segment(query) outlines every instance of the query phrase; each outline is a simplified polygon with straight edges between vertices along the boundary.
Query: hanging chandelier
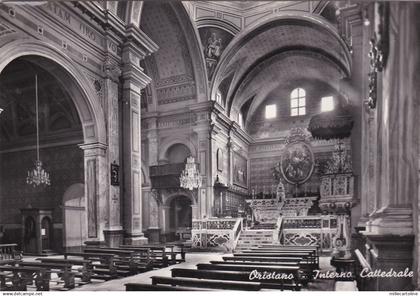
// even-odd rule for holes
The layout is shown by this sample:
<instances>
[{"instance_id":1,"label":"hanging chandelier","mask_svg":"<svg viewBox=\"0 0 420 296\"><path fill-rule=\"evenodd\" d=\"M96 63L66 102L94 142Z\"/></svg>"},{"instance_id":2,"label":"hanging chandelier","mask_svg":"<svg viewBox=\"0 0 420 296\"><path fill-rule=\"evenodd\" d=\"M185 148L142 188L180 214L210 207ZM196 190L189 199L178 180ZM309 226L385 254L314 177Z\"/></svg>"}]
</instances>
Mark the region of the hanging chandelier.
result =
<instances>
[{"instance_id":1,"label":"hanging chandelier","mask_svg":"<svg viewBox=\"0 0 420 296\"><path fill-rule=\"evenodd\" d=\"M36 146L37 154L37 158L35 162L35 167L31 170L28 171L27 179L26 180L27 184L35 186L38 186L42 184L46 185L50 185L50 180L49 173L46 172L42 167L42 162L40 161L39 152L39 117L38 94L38 84L37 75L35 75L35 87L36 109L36 133L37 141Z\"/></svg>"},{"instance_id":2,"label":"hanging chandelier","mask_svg":"<svg viewBox=\"0 0 420 296\"><path fill-rule=\"evenodd\" d=\"M192 191L194 189L201 187L202 182L202 178L195 162L195 160L193 156L189 156L186 163L185 167L180 176L180 184L181 188L184 188Z\"/></svg>"}]
</instances>

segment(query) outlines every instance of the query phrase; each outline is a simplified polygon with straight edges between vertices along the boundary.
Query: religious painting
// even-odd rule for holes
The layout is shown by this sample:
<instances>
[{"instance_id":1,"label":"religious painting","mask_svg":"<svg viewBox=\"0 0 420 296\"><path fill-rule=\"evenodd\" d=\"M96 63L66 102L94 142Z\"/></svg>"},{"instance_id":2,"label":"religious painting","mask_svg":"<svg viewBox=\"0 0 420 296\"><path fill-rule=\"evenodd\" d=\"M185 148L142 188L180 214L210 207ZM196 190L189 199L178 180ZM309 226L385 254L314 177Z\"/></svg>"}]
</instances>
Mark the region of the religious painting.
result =
<instances>
[{"instance_id":1,"label":"religious painting","mask_svg":"<svg viewBox=\"0 0 420 296\"><path fill-rule=\"evenodd\" d=\"M223 51L227 46L232 39L233 35L222 29L214 27L203 27L199 28L199 32L205 58L208 72L209 79L211 79L217 63Z\"/></svg>"},{"instance_id":2,"label":"religious painting","mask_svg":"<svg viewBox=\"0 0 420 296\"><path fill-rule=\"evenodd\" d=\"M247 188L247 159L241 155L235 152L233 154L233 183L236 185Z\"/></svg>"},{"instance_id":3,"label":"religious painting","mask_svg":"<svg viewBox=\"0 0 420 296\"><path fill-rule=\"evenodd\" d=\"M119 165L112 163L111 166L111 174L110 172L111 180L111 185L114 186L118 186L120 185L119 176Z\"/></svg>"},{"instance_id":4,"label":"religious painting","mask_svg":"<svg viewBox=\"0 0 420 296\"><path fill-rule=\"evenodd\" d=\"M288 183L295 184L301 184L307 181L311 177L314 167L314 156L312 151L309 145L303 142L295 142L286 146L281 156L281 160L280 165L281 171L284 178Z\"/></svg>"}]
</instances>

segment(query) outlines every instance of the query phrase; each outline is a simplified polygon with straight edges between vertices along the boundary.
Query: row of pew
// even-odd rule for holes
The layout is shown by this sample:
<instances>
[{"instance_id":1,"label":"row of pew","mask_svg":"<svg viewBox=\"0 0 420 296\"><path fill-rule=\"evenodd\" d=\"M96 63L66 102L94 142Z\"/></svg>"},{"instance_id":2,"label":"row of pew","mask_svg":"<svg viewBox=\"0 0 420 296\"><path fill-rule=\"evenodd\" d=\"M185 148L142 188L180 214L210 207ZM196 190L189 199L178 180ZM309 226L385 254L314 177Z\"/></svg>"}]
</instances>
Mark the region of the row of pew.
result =
<instances>
[{"instance_id":1,"label":"row of pew","mask_svg":"<svg viewBox=\"0 0 420 296\"><path fill-rule=\"evenodd\" d=\"M152 284L134 283L129 283L125 284L127 291L156 291L183 290L187 291L216 290L226 289L227 290L235 290L256 291L268 289L299 291L313 280L313 270L319 268L319 253L318 246L307 246L301 247L295 246L263 245L263 246L221 257L224 260L197 264L196 269L176 268L171 269L171 277L157 276L151 276Z\"/></svg>"},{"instance_id":2,"label":"row of pew","mask_svg":"<svg viewBox=\"0 0 420 296\"><path fill-rule=\"evenodd\" d=\"M123 245L114 248L106 247L97 247L87 246L80 252L65 252L62 256L53 258L47 257L43 257L37 258L33 261L23 261L21 256L3 256L7 259L0 260L0 290L26 291L28 287L32 287L39 291L50 291L50 285L54 283L58 285L60 290L67 290L72 289L79 285L90 283L94 280L109 280L121 277L129 276L148 271L154 268L160 268L185 261L185 251L182 246L168 245L143 245L139 246L127 245Z\"/></svg>"}]
</instances>

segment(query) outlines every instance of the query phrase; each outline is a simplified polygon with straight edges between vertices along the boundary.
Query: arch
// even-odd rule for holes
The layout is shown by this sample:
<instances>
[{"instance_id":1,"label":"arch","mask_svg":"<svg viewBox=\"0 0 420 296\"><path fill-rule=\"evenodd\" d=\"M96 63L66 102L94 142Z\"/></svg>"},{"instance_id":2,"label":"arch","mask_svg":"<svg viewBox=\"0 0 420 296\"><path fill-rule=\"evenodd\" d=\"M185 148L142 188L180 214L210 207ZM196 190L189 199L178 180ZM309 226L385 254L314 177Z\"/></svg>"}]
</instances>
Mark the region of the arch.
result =
<instances>
[{"instance_id":1,"label":"arch","mask_svg":"<svg viewBox=\"0 0 420 296\"><path fill-rule=\"evenodd\" d=\"M197 27L199 29L203 27L215 27L219 28L228 32L234 36L238 34L240 32L240 28L232 24L222 20L218 19L207 18L203 18L196 21Z\"/></svg>"},{"instance_id":2,"label":"arch","mask_svg":"<svg viewBox=\"0 0 420 296\"><path fill-rule=\"evenodd\" d=\"M190 199L191 203L191 205L195 205L197 203L190 192L186 192L178 191L179 192L172 193L167 196L166 196L164 201L163 206L165 206L169 207L172 200L178 197L182 196L187 198Z\"/></svg>"},{"instance_id":3,"label":"arch","mask_svg":"<svg viewBox=\"0 0 420 296\"><path fill-rule=\"evenodd\" d=\"M188 14L184 5L179 2L172 2L154 3L154 1L146 2L142 7L142 14L146 13L148 9L154 9L150 6L156 5L155 9L167 9L169 15L175 20L162 23L171 26L171 28L178 27L177 33L180 32L179 36L177 40L179 49L183 46L188 53L180 55L183 61L179 61L182 67L176 67L169 65L158 64L156 61L159 55L165 56L167 60L170 56L169 52L173 51L173 47L169 47L166 39L166 46L161 45L165 42L159 42L157 35L164 36L168 34L173 39L176 33L166 31L157 33L152 32L155 26L151 25L150 32L147 32L146 26L153 21L146 21L144 16L142 15L140 26L149 36L157 42L160 47L156 56L151 56L145 60L146 72L150 74L155 83L153 85L156 91L153 95L154 101L159 96L154 94L161 91L163 95L167 92L167 86L175 86L169 82L174 77L169 78L164 76L160 77L162 73L173 71L170 67L177 69L186 68L184 72L181 71L176 79L181 79L186 86L189 82L188 88L192 89L185 97L181 97L185 100L181 100L176 103L183 104L189 104L190 98L195 98L198 102L208 100L208 83L207 72L205 64L204 54L201 49L201 43L198 30ZM165 105L171 103L171 97L165 99L161 105ZM175 64L177 60L171 59ZM180 40L180 37L186 41ZM167 70L164 66L168 66ZM166 5L161 7L159 5Z\"/></svg>"},{"instance_id":4,"label":"arch","mask_svg":"<svg viewBox=\"0 0 420 296\"><path fill-rule=\"evenodd\" d=\"M85 192L84 185L83 183L75 183L67 188L63 195L63 205L66 206L84 206L84 205L83 201Z\"/></svg>"},{"instance_id":5,"label":"arch","mask_svg":"<svg viewBox=\"0 0 420 296\"><path fill-rule=\"evenodd\" d=\"M0 62L0 74L7 65L14 60L21 57L41 57L44 61L34 61L42 67L47 67L49 71L53 71L57 79L61 82L63 87L68 91L72 98L78 112L82 125L85 144L94 143L99 143L106 144L106 124L104 112L99 101L96 96L95 92L87 79L81 71L74 66L75 62L56 47L48 43L40 41L25 39L10 42L0 47L2 54L2 59ZM48 67L50 64L59 65L59 67ZM69 81L73 82L69 86Z\"/></svg>"},{"instance_id":6,"label":"arch","mask_svg":"<svg viewBox=\"0 0 420 296\"><path fill-rule=\"evenodd\" d=\"M176 138L170 138L163 141L160 145L159 158L158 160L166 160L166 156L168 151L170 147L176 144L182 144L188 147L190 151L192 156L196 158L197 154L197 150L193 142L189 139L178 137L174 137Z\"/></svg>"},{"instance_id":7,"label":"arch","mask_svg":"<svg viewBox=\"0 0 420 296\"><path fill-rule=\"evenodd\" d=\"M248 68L239 60L232 64L230 63L241 48L245 46L250 40L266 31L282 25L304 26L316 29L322 34L326 34L336 45L340 50L336 59L340 67L344 69L347 76L351 73L351 56L347 45L340 37L335 27L326 20L319 16L303 12L294 12L293 15L285 12L275 16L270 16L250 26L235 37L224 51L216 68L215 73L210 84L211 85L210 94L212 99L214 99L218 88L221 82L230 72L234 71L233 67L240 65L244 68ZM232 83L235 84L242 79L242 75L236 73ZM281 44L277 49L286 47L291 46L291 44ZM229 89L228 100L231 96L231 93L235 85ZM267 54L262 52L261 57Z\"/></svg>"}]
</instances>

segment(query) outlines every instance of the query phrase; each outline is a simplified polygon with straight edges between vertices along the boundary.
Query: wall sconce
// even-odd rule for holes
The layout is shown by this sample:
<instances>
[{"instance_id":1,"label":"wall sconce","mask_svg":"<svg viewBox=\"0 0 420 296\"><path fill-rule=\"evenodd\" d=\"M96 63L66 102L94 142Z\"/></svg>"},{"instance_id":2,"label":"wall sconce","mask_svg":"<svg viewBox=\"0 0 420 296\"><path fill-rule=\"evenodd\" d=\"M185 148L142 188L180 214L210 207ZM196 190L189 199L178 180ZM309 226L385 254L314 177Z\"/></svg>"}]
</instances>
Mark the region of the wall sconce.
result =
<instances>
[{"instance_id":1,"label":"wall sconce","mask_svg":"<svg viewBox=\"0 0 420 296\"><path fill-rule=\"evenodd\" d=\"M5 110L2 108L0 108L0 114Z\"/></svg>"}]
</instances>

